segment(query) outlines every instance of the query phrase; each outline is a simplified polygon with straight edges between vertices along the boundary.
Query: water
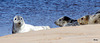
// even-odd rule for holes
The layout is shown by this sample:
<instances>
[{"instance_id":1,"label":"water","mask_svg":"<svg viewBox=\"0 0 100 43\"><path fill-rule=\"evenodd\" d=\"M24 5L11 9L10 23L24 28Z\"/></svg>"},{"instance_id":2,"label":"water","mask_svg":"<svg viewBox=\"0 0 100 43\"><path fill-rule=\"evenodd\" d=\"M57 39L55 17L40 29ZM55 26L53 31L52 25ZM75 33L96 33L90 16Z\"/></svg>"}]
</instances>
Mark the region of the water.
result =
<instances>
[{"instance_id":1,"label":"water","mask_svg":"<svg viewBox=\"0 0 100 43\"><path fill-rule=\"evenodd\" d=\"M15 15L19 15L23 17L25 21L25 23L30 24L36 26L51 26L49 27L53 28L60 27L56 25L55 26L54 21L55 21L61 17L63 16L67 16L73 19L77 19L85 15L91 15L98 11L99 9L100 11L100 0L90 0L92 1L86 0L73 0L75 1L71 0L0 0L0 25L1 23L0 28L0 36L2 36L12 34L11 32L12 28L12 20Z\"/></svg>"}]
</instances>

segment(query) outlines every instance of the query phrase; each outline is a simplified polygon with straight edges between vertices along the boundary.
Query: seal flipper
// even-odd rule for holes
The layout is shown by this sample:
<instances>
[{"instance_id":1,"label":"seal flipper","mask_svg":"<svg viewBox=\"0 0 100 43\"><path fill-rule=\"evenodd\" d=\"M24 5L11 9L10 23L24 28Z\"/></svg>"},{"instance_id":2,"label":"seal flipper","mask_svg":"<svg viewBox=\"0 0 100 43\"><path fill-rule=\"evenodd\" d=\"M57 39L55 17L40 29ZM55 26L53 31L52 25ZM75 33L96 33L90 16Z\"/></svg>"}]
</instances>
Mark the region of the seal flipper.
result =
<instances>
[{"instance_id":1,"label":"seal flipper","mask_svg":"<svg viewBox=\"0 0 100 43\"><path fill-rule=\"evenodd\" d=\"M12 34L15 34L16 33L14 29L14 21L13 23L12 30Z\"/></svg>"}]
</instances>

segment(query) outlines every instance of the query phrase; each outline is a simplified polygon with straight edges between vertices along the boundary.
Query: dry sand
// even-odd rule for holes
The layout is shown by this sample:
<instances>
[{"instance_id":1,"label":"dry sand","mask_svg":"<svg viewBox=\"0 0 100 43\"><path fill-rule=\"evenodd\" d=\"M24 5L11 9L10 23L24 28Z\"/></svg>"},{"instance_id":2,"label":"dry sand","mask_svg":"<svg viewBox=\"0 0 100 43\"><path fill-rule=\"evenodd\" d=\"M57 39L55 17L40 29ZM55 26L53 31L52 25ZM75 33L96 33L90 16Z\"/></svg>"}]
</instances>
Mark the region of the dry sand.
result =
<instances>
[{"instance_id":1,"label":"dry sand","mask_svg":"<svg viewBox=\"0 0 100 43\"><path fill-rule=\"evenodd\" d=\"M12 43L100 43L100 24L95 24L97 25L90 25L76 26L65 27L55 28L48 30L39 31L33 32L33 31L25 33L21 33L10 35L5 36L1 37L0 38L0 43L9 43L7 42Z\"/></svg>"}]
</instances>

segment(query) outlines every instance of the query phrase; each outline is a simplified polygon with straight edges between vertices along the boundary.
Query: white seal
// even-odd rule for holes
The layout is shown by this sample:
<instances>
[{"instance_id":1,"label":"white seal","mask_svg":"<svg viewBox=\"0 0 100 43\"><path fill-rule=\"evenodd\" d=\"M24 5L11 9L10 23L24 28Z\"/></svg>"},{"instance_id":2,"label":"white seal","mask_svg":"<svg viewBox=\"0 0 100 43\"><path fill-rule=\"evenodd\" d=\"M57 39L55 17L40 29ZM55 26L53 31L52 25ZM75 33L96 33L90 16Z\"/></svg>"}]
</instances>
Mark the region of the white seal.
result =
<instances>
[{"instance_id":1,"label":"white seal","mask_svg":"<svg viewBox=\"0 0 100 43\"><path fill-rule=\"evenodd\" d=\"M66 26L78 26L79 25L77 21L78 20L74 20L66 16L59 18L58 20L54 22L55 24L61 27Z\"/></svg>"},{"instance_id":2,"label":"white seal","mask_svg":"<svg viewBox=\"0 0 100 43\"><path fill-rule=\"evenodd\" d=\"M13 20L12 32L13 34L16 33L22 33L32 31L30 30L36 31L49 29L51 28L48 26L34 26L29 24L25 24L24 19L20 16L15 16Z\"/></svg>"}]
</instances>

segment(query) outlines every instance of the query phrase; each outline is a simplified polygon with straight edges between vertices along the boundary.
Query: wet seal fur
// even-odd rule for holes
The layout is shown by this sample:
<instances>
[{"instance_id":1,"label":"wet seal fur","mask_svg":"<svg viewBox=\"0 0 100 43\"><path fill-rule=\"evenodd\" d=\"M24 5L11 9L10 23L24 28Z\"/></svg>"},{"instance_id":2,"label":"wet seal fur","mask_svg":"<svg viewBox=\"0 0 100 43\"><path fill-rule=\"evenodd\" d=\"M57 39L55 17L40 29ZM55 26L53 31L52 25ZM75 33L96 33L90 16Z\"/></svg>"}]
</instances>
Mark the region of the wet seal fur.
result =
<instances>
[{"instance_id":1,"label":"wet seal fur","mask_svg":"<svg viewBox=\"0 0 100 43\"><path fill-rule=\"evenodd\" d=\"M72 19L66 16L64 16L58 19L58 20L54 22L55 24L61 27L68 26L78 26L79 25L77 21L77 20Z\"/></svg>"},{"instance_id":2,"label":"wet seal fur","mask_svg":"<svg viewBox=\"0 0 100 43\"><path fill-rule=\"evenodd\" d=\"M20 16L15 16L13 19L12 34L19 33L21 33L28 32L32 30L34 31L45 30L50 29L50 27L48 26L35 26L28 24L25 23L23 18Z\"/></svg>"}]
</instances>

